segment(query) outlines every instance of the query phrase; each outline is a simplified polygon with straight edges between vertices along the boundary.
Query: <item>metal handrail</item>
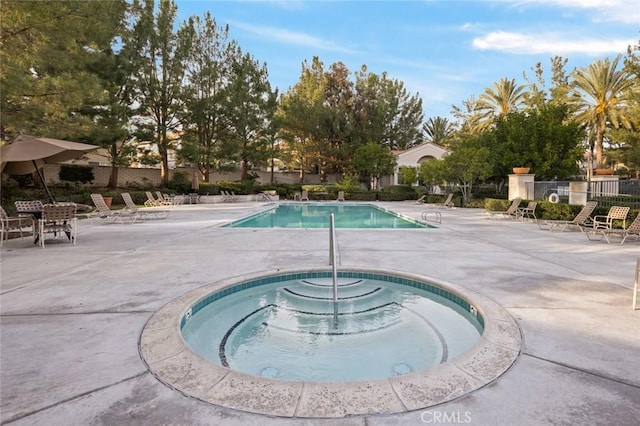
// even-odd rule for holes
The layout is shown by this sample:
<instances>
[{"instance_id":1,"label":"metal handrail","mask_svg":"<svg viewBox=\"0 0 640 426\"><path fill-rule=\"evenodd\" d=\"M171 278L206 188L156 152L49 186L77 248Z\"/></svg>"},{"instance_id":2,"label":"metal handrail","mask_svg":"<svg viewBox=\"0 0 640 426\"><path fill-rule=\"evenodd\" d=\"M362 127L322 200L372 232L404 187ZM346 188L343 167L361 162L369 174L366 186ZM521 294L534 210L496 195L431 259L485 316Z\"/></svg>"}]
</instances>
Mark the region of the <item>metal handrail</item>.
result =
<instances>
[{"instance_id":1,"label":"metal handrail","mask_svg":"<svg viewBox=\"0 0 640 426\"><path fill-rule=\"evenodd\" d=\"M334 214L330 212L330 221L329 225L330 231L330 264L332 267L333 289L334 317L334 329L337 329L338 307L338 299L337 276L337 251L336 244L335 223Z\"/></svg>"},{"instance_id":2,"label":"metal handrail","mask_svg":"<svg viewBox=\"0 0 640 426\"><path fill-rule=\"evenodd\" d=\"M640 257L638 257L636 266L635 277L634 285L633 300L632 307L633 305L633 310L636 310L637 306L637 297L639 288L640 266Z\"/></svg>"}]
</instances>

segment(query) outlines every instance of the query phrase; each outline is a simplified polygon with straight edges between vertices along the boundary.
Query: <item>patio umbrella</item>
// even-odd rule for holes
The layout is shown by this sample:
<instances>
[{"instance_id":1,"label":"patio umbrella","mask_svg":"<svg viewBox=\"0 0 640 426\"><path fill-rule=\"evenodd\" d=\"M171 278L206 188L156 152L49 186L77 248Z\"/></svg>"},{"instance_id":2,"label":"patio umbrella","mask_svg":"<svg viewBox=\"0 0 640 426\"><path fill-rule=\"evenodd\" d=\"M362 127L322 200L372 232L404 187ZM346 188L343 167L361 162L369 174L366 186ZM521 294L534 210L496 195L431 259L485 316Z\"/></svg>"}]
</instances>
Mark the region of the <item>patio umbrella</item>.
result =
<instances>
[{"instance_id":1,"label":"patio umbrella","mask_svg":"<svg viewBox=\"0 0 640 426\"><path fill-rule=\"evenodd\" d=\"M0 169L3 173L20 175L37 172L51 201L55 202L47 186L40 169L46 164L57 163L77 158L88 152L99 148L98 146L62 140L30 136L24 135L20 135L10 144L0 147Z\"/></svg>"}]
</instances>

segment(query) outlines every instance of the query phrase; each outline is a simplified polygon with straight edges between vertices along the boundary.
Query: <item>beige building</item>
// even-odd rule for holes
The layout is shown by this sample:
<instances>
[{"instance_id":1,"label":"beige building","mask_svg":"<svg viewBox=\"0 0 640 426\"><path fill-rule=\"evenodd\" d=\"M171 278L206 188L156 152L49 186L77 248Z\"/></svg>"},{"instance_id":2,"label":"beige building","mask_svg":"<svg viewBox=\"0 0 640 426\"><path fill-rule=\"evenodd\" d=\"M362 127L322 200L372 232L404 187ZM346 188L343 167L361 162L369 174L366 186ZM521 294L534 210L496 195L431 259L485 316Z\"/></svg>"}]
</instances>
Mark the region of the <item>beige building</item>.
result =
<instances>
[{"instance_id":1,"label":"beige building","mask_svg":"<svg viewBox=\"0 0 640 426\"><path fill-rule=\"evenodd\" d=\"M395 151L397 162L393 177L392 184L397 185L399 182L399 173L400 167L420 167L421 164L432 159L440 159L450 152L434 143L429 142L425 142L404 151Z\"/></svg>"}]
</instances>

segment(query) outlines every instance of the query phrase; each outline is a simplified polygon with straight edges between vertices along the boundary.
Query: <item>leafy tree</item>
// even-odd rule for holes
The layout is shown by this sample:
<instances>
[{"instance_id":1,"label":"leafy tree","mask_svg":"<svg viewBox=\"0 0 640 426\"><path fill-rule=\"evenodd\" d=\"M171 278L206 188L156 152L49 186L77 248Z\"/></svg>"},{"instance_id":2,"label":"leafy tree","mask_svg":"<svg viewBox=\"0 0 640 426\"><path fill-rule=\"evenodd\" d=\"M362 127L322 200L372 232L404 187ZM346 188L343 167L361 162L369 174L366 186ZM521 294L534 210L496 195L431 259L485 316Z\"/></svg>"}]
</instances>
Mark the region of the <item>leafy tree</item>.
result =
<instances>
[{"instance_id":1,"label":"leafy tree","mask_svg":"<svg viewBox=\"0 0 640 426\"><path fill-rule=\"evenodd\" d=\"M130 39L131 33L128 28L122 28L121 35L123 46L117 51L107 51L97 63L92 67L94 72L101 80L104 89L102 98L96 104L84 106L82 112L92 118L92 125L87 135L81 138L82 141L97 144L106 149L107 156L111 164L111 172L108 184L109 188L116 188L118 180L118 167L130 165L137 152L130 122L135 112L134 99L135 86L132 76L137 74L139 65L137 56L131 47Z\"/></svg>"},{"instance_id":2,"label":"leafy tree","mask_svg":"<svg viewBox=\"0 0 640 426\"><path fill-rule=\"evenodd\" d=\"M126 5L125 0L108 0L97 2L44 0L36 3L16 0L3 0L0 4L0 62L2 66L0 78L0 128L3 138L10 139L22 130L29 133L58 137L75 136L83 132L90 123L88 118L78 112L87 103L95 103L102 93L101 81L90 69L109 49L120 28Z\"/></svg>"},{"instance_id":3,"label":"leafy tree","mask_svg":"<svg viewBox=\"0 0 640 426\"><path fill-rule=\"evenodd\" d=\"M226 109L230 112L227 118L228 139L236 145L241 163L241 180L248 179L250 166L264 161L269 158L267 141L265 137L268 125L275 112L277 93L272 93L265 64L261 66L250 54L243 54L239 48L235 56L237 60L232 63L231 79L229 83Z\"/></svg>"},{"instance_id":4,"label":"leafy tree","mask_svg":"<svg viewBox=\"0 0 640 426\"><path fill-rule=\"evenodd\" d=\"M177 8L174 0L160 0L156 15L154 9L154 0L133 0L132 10L135 20L133 41L137 53L142 63L136 81L138 92L135 100L139 103L137 125L140 134L151 134L161 160L161 184L166 187L169 178L168 159L168 151L175 148L181 122L180 114L183 110L183 98L182 93L186 70L186 64L189 57L193 35L191 26L182 24L177 31L173 28L176 22Z\"/></svg>"},{"instance_id":5,"label":"leafy tree","mask_svg":"<svg viewBox=\"0 0 640 426\"><path fill-rule=\"evenodd\" d=\"M316 163L318 152L321 148L319 141L322 137L320 129L325 110L324 106L325 100L326 77L322 62L315 56L311 64L306 61L303 62L300 80L282 96L276 116L281 124L280 136L283 141L281 145L284 150L288 152L292 163L291 168L300 169L300 182L303 183L306 171L311 170Z\"/></svg>"},{"instance_id":6,"label":"leafy tree","mask_svg":"<svg viewBox=\"0 0 640 426\"><path fill-rule=\"evenodd\" d=\"M488 178L491 174L492 170L490 158L492 153L483 141L482 137L474 136L461 143L453 152L446 156L441 160L433 160L427 163L442 161L442 164L434 164L442 174L442 179L447 182L455 183L461 191L463 203L469 202L473 192L473 186L480 180Z\"/></svg>"},{"instance_id":7,"label":"leafy tree","mask_svg":"<svg viewBox=\"0 0 640 426\"><path fill-rule=\"evenodd\" d=\"M578 173L578 163L582 156L581 139L581 131L577 124L569 120L568 109L566 105L547 105L528 113L522 112L513 112L504 117L498 119L495 124L495 129L488 133L485 140L492 153L494 164L494 176L499 179L507 175L513 167L523 166L530 167L540 179L568 178Z\"/></svg>"},{"instance_id":8,"label":"leafy tree","mask_svg":"<svg viewBox=\"0 0 640 426\"><path fill-rule=\"evenodd\" d=\"M349 78L350 73L347 67L341 62L336 62L330 66L329 70L325 73L324 102L320 120L320 128L323 147L318 152L319 169L322 183L326 180L326 173L340 173L349 168L349 163L355 149L353 134L354 100L354 89L353 84Z\"/></svg>"},{"instance_id":9,"label":"leafy tree","mask_svg":"<svg viewBox=\"0 0 640 426\"><path fill-rule=\"evenodd\" d=\"M392 149L405 149L422 142L421 126L423 119L422 102L418 95L410 95L401 81L389 79L385 72L380 76L368 72L364 65L356 74L355 119L354 125L357 139L361 144L367 141L372 141L389 146Z\"/></svg>"},{"instance_id":10,"label":"leafy tree","mask_svg":"<svg viewBox=\"0 0 640 426\"><path fill-rule=\"evenodd\" d=\"M353 164L356 171L363 177L369 178L371 185L371 189L377 190L379 178L384 175L388 175L393 174L396 162L395 156L387 146L381 145L375 142L370 142L357 149L354 155Z\"/></svg>"},{"instance_id":11,"label":"leafy tree","mask_svg":"<svg viewBox=\"0 0 640 426\"><path fill-rule=\"evenodd\" d=\"M582 67L572 72L573 84L572 103L577 110L576 118L588 131L590 143L592 140L596 153L596 163L598 167L604 163L604 152L603 143L605 139L605 133L608 126L615 128L622 126L631 129L631 120L629 107L632 102L631 98L633 86L637 86L637 79L626 69L619 69L621 54L612 61L608 58L594 62L586 68Z\"/></svg>"},{"instance_id":12,"label":"leafy tree","mask_svg":"<svg viewBox=\"0 0 640 426\"><path fill-rule=\"evenodd\" d=\"M225 123L230 112L225 109L228 83L231 77L231 65L237 44L229 39L228 26L220 27L207 11L203 20L199 16L188 19L194 36L187 67L188 79L184 90L185 102L182 142L180 152L181 158L197 164L206 181L210 181L210 175L216 159L229 155L230 148L227 143Z\"/></svg>"},{"instance_id":13,"label":"leafy tree","mask_svg":"<svg viewBox=\"0 0 640 426\"><path fill-rule=\"evenodd\" d=\"M416 167L404 166L399 167L399 184L413 185L417 181L418 177L418 170Z\"/></svg>"}]
</instances>

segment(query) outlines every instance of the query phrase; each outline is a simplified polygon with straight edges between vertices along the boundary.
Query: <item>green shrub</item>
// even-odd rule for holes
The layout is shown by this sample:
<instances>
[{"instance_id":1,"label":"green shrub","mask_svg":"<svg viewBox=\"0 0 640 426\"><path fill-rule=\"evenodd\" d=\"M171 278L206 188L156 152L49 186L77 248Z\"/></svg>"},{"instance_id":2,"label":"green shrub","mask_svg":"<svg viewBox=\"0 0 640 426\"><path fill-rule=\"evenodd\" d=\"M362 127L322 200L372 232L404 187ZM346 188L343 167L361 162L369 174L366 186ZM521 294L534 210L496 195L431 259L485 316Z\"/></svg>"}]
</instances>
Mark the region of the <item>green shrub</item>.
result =
<instances>
[{"instance_id":1,"label":"green shrub","mask_svg":"<svg viewBox=\"0 0 640 426\"><path fill-rule=\"evenodd\" d=\"M59 179L62 181L76 182L87 183L93 182L95 178L93 169L91 166L77 165L61 164L59 172Z\"/></svg>"},{"instance_id":2,"label":"green shrub","mask_svg":"<svg viewBox=\"0 0 640 426\"><path fill-rule=\"evenodd\" d=\"M484 198L484 208L489 211L505 211L508 207L510 203L509 200L490 198Z\"/></svg>"},{"instance_id":3,"label":"green shrub","mask_svg":"<svg viewBox=\"0 0 640 426\"><path fill-rule=\"evenodd\" d=\"M216 195L220 194L220 189L218 185L214 183L206 182L201 182L199 186L198 193L198 194L205 195L207 194L212 195Z\"/></svg>"},{"instance_id":4,"label":"green shrub","mask_svg":"<svg viewBox=\"0 0 640 426\"><path fill-rule=\"evenodd\" d=\"M536 210L536 215L538 219L555 220L573 220L575 216L579 213L583 206L579 205L572 205L564 203L552 203L548 201L539 201Z\"/></svg>"},{"instance_id":5,"label":"green shrub","mask_svg":"<svg viewBox=\"0 0 640 426\"><path fill-rule=\"evenodd\" d=\"M353 201L375 201L377 198L377 194L379 193L372 191L357 191L353 192L349 192L349 199Z\"/></svg>"},{"instance_id":6,"label":"green shrub","mask_svg":"<svg viewBox=\"0 0 640 426\"><path fill-rule=\"evenodd\" d=\"M177 193L184 194L188 193L192 191L191 186L191 180L187 173L181 171L177 171L172 174L171 178L168 183L167 188L172 190Z\"/></svg>"},{"instance_id":7,"label":"green shrub","mask_svg":"<svg viewBox=\"0 0 640 426\"><path fill-rule=\"evenodd\" d=\"M381 189L378 193L378 200L383 201L399 201L412 200L417 199L417 194L415 190L409 185L393 185Z\"/></svg>"}]
</instances>

